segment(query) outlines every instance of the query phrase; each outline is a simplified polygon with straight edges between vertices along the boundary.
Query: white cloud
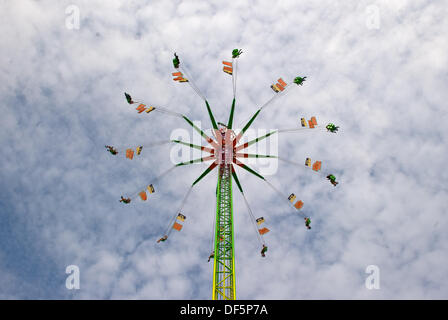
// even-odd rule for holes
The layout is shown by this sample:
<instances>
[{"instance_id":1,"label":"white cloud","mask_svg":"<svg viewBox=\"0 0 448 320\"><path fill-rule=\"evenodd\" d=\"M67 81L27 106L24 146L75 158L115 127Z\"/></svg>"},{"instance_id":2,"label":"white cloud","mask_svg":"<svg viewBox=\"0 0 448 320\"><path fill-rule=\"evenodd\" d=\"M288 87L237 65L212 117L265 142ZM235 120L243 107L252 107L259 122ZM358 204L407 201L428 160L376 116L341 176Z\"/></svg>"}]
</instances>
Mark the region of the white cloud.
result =
<instances>
[{"instance_id":1,"label":"white cloud","mask_svg":"<svg viewBox=\"0 0 448 320\"><path fill-rule=\"evenodd\" d=\"M194 189L183 210L187 218L184 229L162 244L154 243L175 213L188 187L207 166L180 167L166 176L146 203L136 202L127 207L118 202L119 196L142 186L171 166L168 146L143 150L142 157L131 161L104 153L104 144L124 146L169 139L172 130L180 127L190 130L185 122L156 113L140 116L123 99L124 90L156 106L168 107L208 126L205 104L189 87L171 81L171 56L175 50L210 103L217 120L227 122L232 96L230 77L221 72L221 64L236 46L244 51L238 63L238 81L235 123L241 126L273 93L268 86L280 77L290 83L296 75L308 75L306 83L261 112L252 128L298 128L300 116L316 116L320 125L331 121L341 126L339 133L292 133L279 135L279 154L300 163L308 156L323 161L324 170L333 170L341 183L335 188L313 172L281 162L277 175L268 177L285 195L293 192L305 201L304 212L312 217L312 230L306 230L302 219L262 181L238 170L243 188L256 216L264 216L271 231L265 238L270 248L265 259L260 258L260 249L240 195L234 187L234 202L236 241L237 297L241 299L435 299L447 299L447 278L443 267L447 261L447 174L444 167L447 157L446 71L448 42L441 30L447 29L446 12L441 4L422 1L363 1L337 5L329 1L302 4L294 1L219 4L191 1L176 3L132 1L78 2L22 1L2 2L0 25L4 35L0 52L1 111L0 134L3 159L0 166L2 241L0 268L1 298L166 299L209 299L211 294L212 264L206 262L211 249L216 173L209 174ZM82 290L75 292L64 291L66 265L80 265ZM381 290L365 289L365 268L372 263L381 269ZM71 3L80 7L80 30L68 30L65 26L65 7ZM367 5L377 5L381 16L380 28L369 30L365 25Z\"/></svg>"}]
</instances>

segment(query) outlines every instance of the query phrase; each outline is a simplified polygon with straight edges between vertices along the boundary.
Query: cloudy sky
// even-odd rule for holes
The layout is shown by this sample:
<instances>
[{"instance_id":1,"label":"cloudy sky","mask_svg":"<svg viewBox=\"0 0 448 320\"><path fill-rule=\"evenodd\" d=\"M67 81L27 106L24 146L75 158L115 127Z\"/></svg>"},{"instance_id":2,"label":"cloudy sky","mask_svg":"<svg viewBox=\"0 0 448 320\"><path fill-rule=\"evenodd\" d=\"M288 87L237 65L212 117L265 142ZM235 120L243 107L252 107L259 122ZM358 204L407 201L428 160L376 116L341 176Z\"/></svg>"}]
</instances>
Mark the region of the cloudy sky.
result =
<instances>
[{"instance_id":1,"label":"cloudy sky","mask_svg":"<svg viewBox=\"0 0 448 320\"><path fill-rule=\"evenodd\" d=\"M0 175L0 299L210 299L212 290L212 264L206 261L211 250L215 204L216 170L195 186L182 211L187 217L183 230L164 243L156 244L191 184L205 168L204 164L175 169L155 186L157 191L145 202L137 200L126 206L118 202L120 195L136 191L172 165L173 145L144 149L141 156L131 160L108 154L103 145L133 146L175 138L179 132L194 136L186 122L157 112L139 115L124 99L124 90L148 103L183 113L206 129L210 126L204 103L188 85L172 82L172 56L175 51L209 102L218 121L226 122L232 98L232 79L222 71L221 60L229 59L232 48L244 49L239 61L235 123L238 127L274 94L269 86L280 77L290 83L297 74L309 77L303 86L294 88L263 111L253 124L254 134L267 130L300 127L299 118L315 116L321 125L332 121L341 127L337 134L316 131L280 134L272 143L280 156L302 163L307 156L323 162L323 170L334 172L340 183L336 188L312 170L282 162L267 178L285 194L294 193L306 203L302 211L312 217L312 230L306 230L301 216L262 181L239 170L242 185L255 216L264 216L270 232L264 237L269 247L266 258L260 258L260 247L241 196L234 187L235 242L237 299L448 299L448 218L448 174L443 165L448 161L447 70L447 4L443 1L345 1L339 5L332 1L234 1L230 2L180 1L62 1L0 0L0 95L0 141L2 148ZM68 265L78 265L80 272L80 290L68 290L65 285ZM369 264L380 269L380 289L368 290L365 284ZM252 166L263 171L264 162ZM79 29L75 16L79 9Z\"/></svg>"}]
</instances>

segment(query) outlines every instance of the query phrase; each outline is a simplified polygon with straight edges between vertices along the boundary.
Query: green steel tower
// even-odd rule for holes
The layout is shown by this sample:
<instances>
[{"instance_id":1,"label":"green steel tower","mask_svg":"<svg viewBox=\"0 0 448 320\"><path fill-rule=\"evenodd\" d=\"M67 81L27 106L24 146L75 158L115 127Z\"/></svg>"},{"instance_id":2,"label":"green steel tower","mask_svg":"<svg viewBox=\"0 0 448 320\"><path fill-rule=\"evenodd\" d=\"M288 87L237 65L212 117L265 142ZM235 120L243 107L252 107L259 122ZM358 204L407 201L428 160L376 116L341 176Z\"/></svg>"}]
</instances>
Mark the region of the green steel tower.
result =
<instances>
[{"instance_id":1,"label":"green steel tower","mask_svg":"<svg viewBox=\"0 0 448 320\"><path fill-rule=\"evenodd\" d=\"M217 187L217 203L216 216L215 241L213 276L213 300L219 300L221 299L232 300L236 299L235 292L235 275L234 246L233 208L232 197L232 184L230 164L220 167L219 171Z\"/></svg>"}]
</instances>

